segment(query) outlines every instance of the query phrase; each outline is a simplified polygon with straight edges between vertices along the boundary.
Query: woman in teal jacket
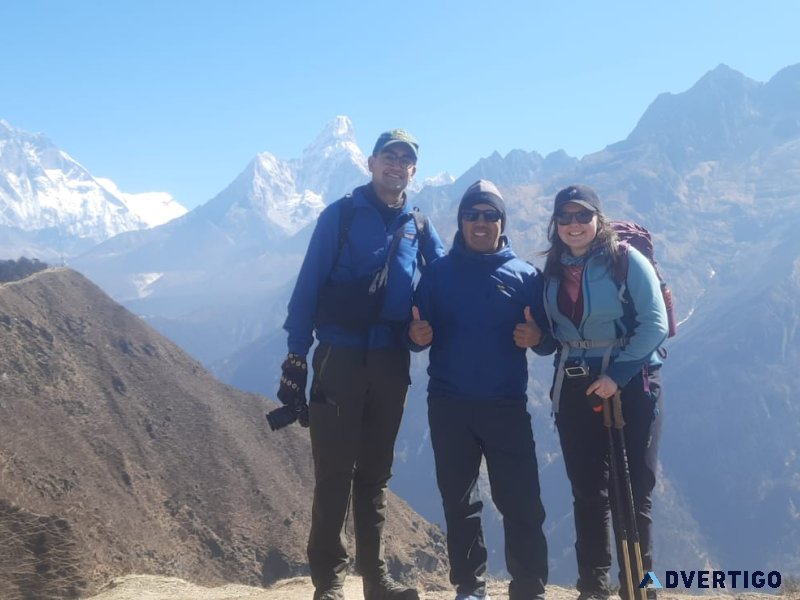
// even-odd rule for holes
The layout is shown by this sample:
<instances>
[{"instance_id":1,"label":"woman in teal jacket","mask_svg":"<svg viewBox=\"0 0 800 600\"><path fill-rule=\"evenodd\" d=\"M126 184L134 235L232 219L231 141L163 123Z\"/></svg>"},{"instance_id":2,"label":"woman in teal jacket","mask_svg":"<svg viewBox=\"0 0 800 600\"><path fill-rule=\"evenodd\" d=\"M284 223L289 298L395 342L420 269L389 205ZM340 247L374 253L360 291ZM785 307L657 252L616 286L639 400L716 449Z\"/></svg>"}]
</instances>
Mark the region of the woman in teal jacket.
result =
<instances>
[{"instance_id":1,"label":"woman in teal jacket","mask_svg":"<svg viewBox=\"0 0 800 600\"><path fill-rule=\"evenodd\" d=\"M620 390L626 425L624 429L644 571L652 570L651 516L652 494L656 480L657 453L660 424L661 385L658 349L667 336L667 315L655 270L646 258L633 247L627 248L627 275L624 282L617 282L622 253L595 191L584 185L572 185L558 192L547 236L551 245L546 254L544 303L559 348L551 396L567 473L573 490L579 600L605 600L610 594L610 567L608 433L601 412L596 411L597 397L610 398Z\"/></svg>"}]
</instances>

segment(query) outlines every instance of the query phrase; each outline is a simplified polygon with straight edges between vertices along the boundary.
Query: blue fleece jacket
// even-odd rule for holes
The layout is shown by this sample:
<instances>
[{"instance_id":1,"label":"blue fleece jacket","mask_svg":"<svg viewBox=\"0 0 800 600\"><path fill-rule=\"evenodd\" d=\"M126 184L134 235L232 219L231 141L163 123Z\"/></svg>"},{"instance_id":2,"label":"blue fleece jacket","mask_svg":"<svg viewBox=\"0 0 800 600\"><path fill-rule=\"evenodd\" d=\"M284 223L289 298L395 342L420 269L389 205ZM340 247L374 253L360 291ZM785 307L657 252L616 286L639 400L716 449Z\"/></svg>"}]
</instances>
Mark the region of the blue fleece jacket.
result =
<instances>
[{"instance_id":1,"label":"blue fleece jacket","mask_svg":"<svg viewBox=\"0 0 800 600\"><path fill-rule=\"evenodd\" d=\"M594 255L587 258L582 279L582 286L584 309L580 324L577 328L572 320L559 311L558 304L559 279L549 279L545 285L545 304L552 323L553 336L559 341L600 340L611 340L626 337L630 339L624 348L613 348L611 362L605 373L622 388L646 364L656 366L661 364L656 351L666 338L668 329L666 310L655 270L645 256L631 246L628 251L628 269L625 300L633 303L633 310L628 313L635 315L635 323L630 323L620 296L620 288L607 268L601 255ZM589 366L599 370L606 347L588 349L571 348L569 358L585 359Z\"/></svg>"},{"instance_id":2,"label":"blue fleece jacket","mask_svg":"<svg viewBox=\"0 0 800 600\"><path fill-rule=\"evenodd\" d=\"M384 264L392 240L396 231L401 237L397 250L390 262L385 302L381 314L382 322L370 328L365 337L334 325L325 325L316 329L316 337L322 343L344 346L375 348L404 345L397 335L397 324L404 324L410 320L413 285L418 268L418 250L428 265L444 254L443 245L432 223L428 221L428 235L419 236L407 201L396 218L387 226L378 210L367 196L374 193L370 184L356 188L353 192L353 213L347 241L339 252L339 223L341 212L341 199L324 208L320 215L313 233L290 300L284 328L288 333L288 351L305 357L313 342L314 321L320 289L329 277L336 282L350 281L373 273ZM420 238L424 241L420 249Z\"/></svg>"},{"instance_id":3,"label":"blue fleece jacket","mask_svg":"<svg viewBox=\"0 0 800 600\"><path fill-rule=\"evenodd\" d=\"M442 396L482 401L505 400L525 401L528 378L526 351L516 346L513 337L515 326L525 321L524 309L529 306L534 319L543 331L547 332L547 321L542 302L542 277L537 269L517 257L508 244L494 254L478 254L466 248L461 235L457 233L453 248L448 255L438 260L423 275L415 294L415 304L419 308L421 319L429 321L434 332L429 357L429 380L428 391L431 396ZM533 351L548 355L554 350L544 340ZM424 348L410 344L412 349L418 351Z\"/></svg>"}]
</instances>

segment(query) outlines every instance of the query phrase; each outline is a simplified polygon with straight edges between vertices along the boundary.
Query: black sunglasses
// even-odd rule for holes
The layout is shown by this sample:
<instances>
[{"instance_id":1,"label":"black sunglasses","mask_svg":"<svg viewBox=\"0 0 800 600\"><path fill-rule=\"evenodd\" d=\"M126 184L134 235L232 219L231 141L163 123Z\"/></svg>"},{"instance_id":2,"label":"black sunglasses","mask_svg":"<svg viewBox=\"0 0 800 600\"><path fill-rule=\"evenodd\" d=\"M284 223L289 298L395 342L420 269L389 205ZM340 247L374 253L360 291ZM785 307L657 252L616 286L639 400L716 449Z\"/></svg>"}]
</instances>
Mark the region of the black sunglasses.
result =
<instances>
[{"instance_id":1,"label":"black sunglasses","mask_svg":"<svg viewBox=\"0 0 800 600\"><path fill-rule=\"evenodd\" d=\"M486 222L495 223L502 219L502 212L495 210L484 210L470 209L462 212L462 220L469 222L477 222L482 215Z\"/></svg>"},{"instance_id":2,"label":"black sunglasses","mask_svg":"<svg viewBox=\"0 0 800 600\"><path fill-rule=\"evenodd\" d=\"M581 224L589 224L592 220L595 214L593 211L587 210L582 210L574 212L561 212L556 214L555 218L558 225L565 226L570 225L575 220Z\"/></svg>"}]
</instances>

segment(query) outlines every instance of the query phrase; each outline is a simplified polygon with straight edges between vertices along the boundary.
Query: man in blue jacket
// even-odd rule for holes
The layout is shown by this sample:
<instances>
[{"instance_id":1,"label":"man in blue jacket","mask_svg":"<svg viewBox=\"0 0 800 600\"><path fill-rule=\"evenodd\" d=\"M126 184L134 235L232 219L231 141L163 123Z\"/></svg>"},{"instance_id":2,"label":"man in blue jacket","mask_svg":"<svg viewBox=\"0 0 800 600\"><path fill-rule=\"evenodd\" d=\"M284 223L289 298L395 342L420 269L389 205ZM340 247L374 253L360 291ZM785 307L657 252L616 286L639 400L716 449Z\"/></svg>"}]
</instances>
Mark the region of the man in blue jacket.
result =
<instances>
[{"instance_id":1,"label":"man in blue jacket","mask_svg":"<svg viewBox=\"0 0 800 600\"><path fill-rule=\"evenodd\" d=\"M415 295L415 304L408 334L415 351L429 346L428 414L438 482L446 519L451 581L456 588L456 600L486 600L485 575L487 559L480 518L482 507L477 488L481 460L485 457L493 500L503 517L507 569L512 579L509 588L509 600L542 600L548 573L546 541L542 529L545 513L540 498L537 462L526 393L528 378L526 348L545 355L553 351L553 339L547 334L547 321L542 302L542 280L539 271L516 256L503 232L506 221L505 205L499 190L489 181L479 180L467 189L458 208L458 231L451 251L424 273Z\"/></svg>"},{"instance_id":2,"label":"man in blue jacket","mask_svg":"<svg viewBox=\"0 0 800 600\"><path fill-rule=\"evenodd\" d=\"M407 131L396 129L380 135L367 162L373 180L327 207L319 216L290 301L284 327L288 333L288 357L284 360L278 397L295 412L301 424L310 424L315 483L308 553L311 576L315 589L314 600L341 600L348 559L343 534L351 493L356 547L356 566L363 578L365 600L418 600L417 590L399 585L390 578L384 558L382 534L386 510L386 487L391 474L394 447L409 383L409 353L403 337L410 317L414 277L421 264L429 264L444 253L441 241L431 223L415 218L404 191L416 171L418 143ZM306 356L312 344L314 331L319 342L312 360L314 373L307 410L305 399L307 371Z\"/></svg>"}]
</instances>

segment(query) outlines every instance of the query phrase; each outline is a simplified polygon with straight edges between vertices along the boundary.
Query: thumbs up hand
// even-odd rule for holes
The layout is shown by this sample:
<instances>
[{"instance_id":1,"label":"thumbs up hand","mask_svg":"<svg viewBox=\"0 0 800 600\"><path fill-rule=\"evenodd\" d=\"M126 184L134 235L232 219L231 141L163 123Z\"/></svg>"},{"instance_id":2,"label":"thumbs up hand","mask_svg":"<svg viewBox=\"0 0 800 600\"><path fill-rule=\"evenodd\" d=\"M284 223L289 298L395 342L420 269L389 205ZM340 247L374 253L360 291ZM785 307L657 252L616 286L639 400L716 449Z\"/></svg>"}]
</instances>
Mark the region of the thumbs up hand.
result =
<instances>
[{"instance_id":1,"label":"thumbs up hand","mask_svg":"<svg viewBox=\"0 0 800 600\"><path fill-rule=\"evenodd\" d=\"M432 343L433 335L433 330L429 322L421 319L419 310L417 306L412 306L412 320L409 326L409 330L408 335L412 342L419 346L427 346Z\"/></svg>"},{"instance_id":2,"label":"thumbs up hand","mask_svg":"<svg viewBox=\"0 0 800 600\"><path fill-rule=\"evenodd\" d=\"M523 349L536 346L540 343L542 334L538 326L532 317L530 307L526 306L524 310L524 316L525 322L517 324L514 330L514 341L517 346Z\"/></svg>"}]
</instances>

